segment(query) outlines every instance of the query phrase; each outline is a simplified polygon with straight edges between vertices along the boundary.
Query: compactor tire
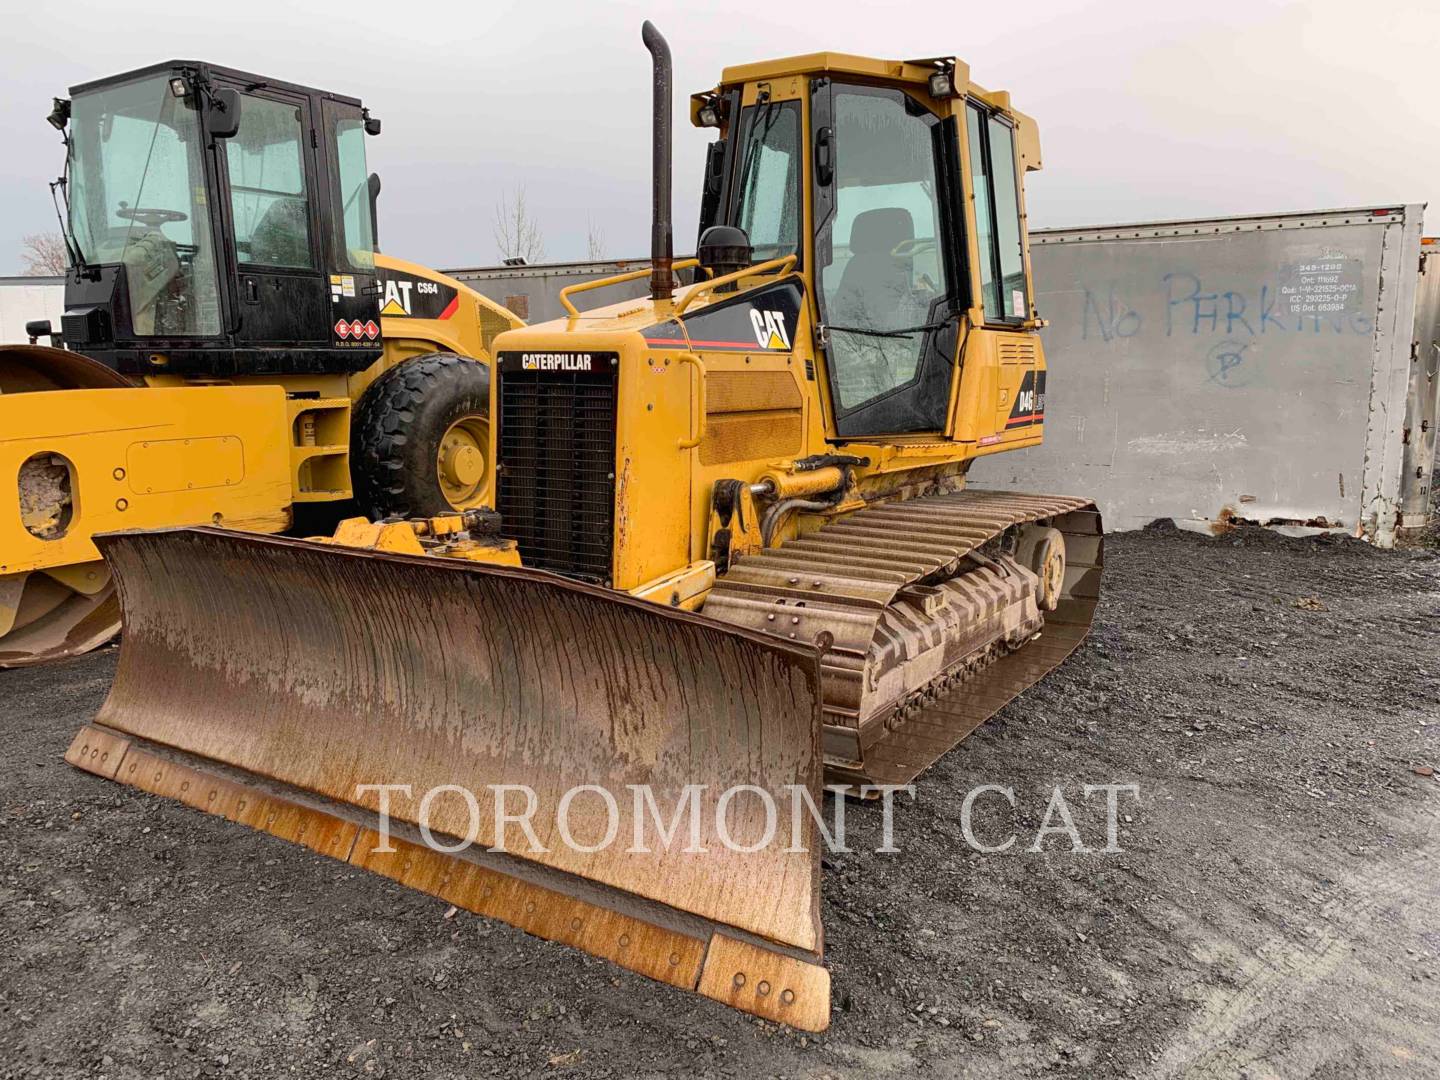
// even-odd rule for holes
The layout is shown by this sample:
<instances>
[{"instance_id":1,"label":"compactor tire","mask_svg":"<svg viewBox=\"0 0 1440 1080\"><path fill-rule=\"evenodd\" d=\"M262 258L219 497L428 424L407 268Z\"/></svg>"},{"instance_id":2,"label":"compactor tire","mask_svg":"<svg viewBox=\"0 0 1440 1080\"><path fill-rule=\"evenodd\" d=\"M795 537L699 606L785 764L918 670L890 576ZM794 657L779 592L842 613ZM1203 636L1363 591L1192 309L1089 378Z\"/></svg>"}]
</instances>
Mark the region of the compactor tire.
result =
<instances>
[{"instance_id":1,"label":"compactor tire","mask_svg":"<svg viewBox=\"0 0 1440 1080\"><path fill-rule=\"evenodd\" d=\"M435 516L490 503L493 470L485 459L488 453L490 371L484 363L449 353L436 353L408 359L382 375L362 397L352 429L352 475L356 499L370 518Z\"/></svg>"}]
</instances>

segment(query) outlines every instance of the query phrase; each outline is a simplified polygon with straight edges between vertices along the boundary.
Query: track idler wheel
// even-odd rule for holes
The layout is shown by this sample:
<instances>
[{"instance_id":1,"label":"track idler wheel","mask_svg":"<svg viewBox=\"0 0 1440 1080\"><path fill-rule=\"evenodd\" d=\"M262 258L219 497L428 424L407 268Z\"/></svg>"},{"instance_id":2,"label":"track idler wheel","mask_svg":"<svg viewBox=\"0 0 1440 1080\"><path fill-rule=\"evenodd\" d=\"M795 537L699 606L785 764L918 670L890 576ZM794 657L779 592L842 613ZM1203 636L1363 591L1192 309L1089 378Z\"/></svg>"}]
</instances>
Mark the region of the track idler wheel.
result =
<instances>
[{"instance_id":1,"label":"track idler wheel","mask_svg":"<svg viewBox=\"0 0 1440 1080\"><path fill-rule=\"evenodd\" d=\"M1066 574L1066 546L1063 534L1056 528L1033 524L1020 528L1015 559L1039 578L1037 589L1037 603L1041 610L1051 612L1056 610L1060 601Z\"/></svg>"}]
</instances>

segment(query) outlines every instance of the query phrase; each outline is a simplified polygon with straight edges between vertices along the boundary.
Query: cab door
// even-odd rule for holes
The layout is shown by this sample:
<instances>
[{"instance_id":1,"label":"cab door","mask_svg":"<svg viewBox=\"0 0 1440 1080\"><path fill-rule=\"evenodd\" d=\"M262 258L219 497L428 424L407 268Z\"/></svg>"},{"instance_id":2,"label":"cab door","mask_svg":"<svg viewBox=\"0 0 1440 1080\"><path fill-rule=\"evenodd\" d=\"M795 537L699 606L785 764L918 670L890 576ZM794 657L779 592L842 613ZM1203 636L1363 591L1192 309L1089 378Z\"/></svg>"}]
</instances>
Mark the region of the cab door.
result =
<instances>
[{"instance_id":1,"label":"cab door","mask_svg":"<svg viewBox=\"0 0 1440 1080\"><path fill-rule=\"evenodd\" d=\"M816 297L824 330L821 336L836 434L842 439L942 431L946 422L964 288L956 198L955 125L900 89L825 80L811 94L817 165L814 171Z\"/></svg>"},{"instance_id":2,"label":"cab door","mask_svg":"<svg viewBox=\"0 0 1440 1080\"><path fill-rule=\"evenodd\" d=\"M1027 271L1015 128L1011 118L972 99L965 106L967 147L973 198L978 320L965 350L975 365L960 390L961 417L955 437L984 446L1028 440L1038 435L1044 422L1045 372L1038 334L1031 326L1031 295Z\"/></svg>"},{"instance_id":3,"label":"cab door","mask_svg":"<svg viewBox=\"0 0 1440 1080\"><path fill-rule=\"evenodd\" d=\"M219 171L228 231L230 272L235 283L236 343L255 345L321 344L329 341L329 287L320 256L314 122L308 97L268 87L236 87L242 95L238 133L219 144Z\"/></svg>"}]
</instances>

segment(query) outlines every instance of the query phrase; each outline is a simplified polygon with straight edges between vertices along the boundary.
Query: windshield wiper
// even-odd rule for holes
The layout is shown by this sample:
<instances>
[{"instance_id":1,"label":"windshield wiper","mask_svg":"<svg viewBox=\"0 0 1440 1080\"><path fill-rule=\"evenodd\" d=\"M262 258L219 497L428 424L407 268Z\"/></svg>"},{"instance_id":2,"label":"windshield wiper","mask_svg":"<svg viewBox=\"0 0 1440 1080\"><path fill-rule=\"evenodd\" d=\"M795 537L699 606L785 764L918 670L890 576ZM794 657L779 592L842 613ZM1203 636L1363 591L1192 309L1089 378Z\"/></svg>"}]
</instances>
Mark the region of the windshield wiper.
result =
<instances>
[{"instance_id":1,"label":"windshield wiper","mask_svg":"<svg viewBox=\"0 0 1440 1080\"><path fill-rule=\"evenodd\" d=\"M743 201L746 197L747 185L752 167L755 163L757 155L755 150L765 141L778 114L775 110L775 99L766 92L763 100L758 103L752 120L739 175L739 198ZM756 129L759 128L758 139L756 135Z\"/></svg>"},{"instance_id":2,"label":"windshield wiper","mask_svg":"<svg viewBox=\"0 0 1440 1080\"><path fill-rule=\"evenodd\" d=\"M70 169L72 150L72 141L68 135L63 135L66 152L63 174L49 185L52 197L52 201L60 226L61 237L65 244L73 266L81 272L88 270L88 265L71 228L71 209L68 191L68 176ZM60 205L62 199L64 204L63 214Z\"/></svg>"},{"instance_id":3,"label":"windshield wiper","mask_svg":"<svg viewBox=\"0 0 1440 1080\"><path fill-rule=\"evenodd\" d=\"M872 328L849 327L825 324L825 330L829 332L840 332L872 337L895 338L906 337L916 334L942 329L953 320L953 316L940 322L923 324L918 326L885 330Z\"/></svg>"}]
</instances>

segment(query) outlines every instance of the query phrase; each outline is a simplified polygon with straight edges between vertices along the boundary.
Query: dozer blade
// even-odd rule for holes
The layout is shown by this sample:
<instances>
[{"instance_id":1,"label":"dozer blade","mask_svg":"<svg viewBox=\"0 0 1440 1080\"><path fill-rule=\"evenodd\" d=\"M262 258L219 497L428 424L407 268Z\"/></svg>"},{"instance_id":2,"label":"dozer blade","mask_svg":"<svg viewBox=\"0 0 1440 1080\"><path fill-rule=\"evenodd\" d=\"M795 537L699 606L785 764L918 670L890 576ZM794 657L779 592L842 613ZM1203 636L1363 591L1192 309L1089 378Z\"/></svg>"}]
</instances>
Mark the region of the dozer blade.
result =
<instances>
[{"instance_id":1,"label":"dozer blade","mask_svg":"<svg viewBox=\"0 0 1440 1080\"><path fill-rule=\"evenodd\" d=\"M309 846L478 912L755 1014L811 1031L828 1024L829 976L822 966L815 819L803 812L798 836L790 831L797 787L820 800L820 676L816 650L540 572L200 528L97 537L119 585L125 628L115 683L96 720L77 735L66 757L74 765ZM535 792L535 848L517 825L502 829L493 807L520 814L526 799L492 785L524 785ZM391 842L382 842L381 792L363 785L408 785L388 792ZM422 843L423 804L437 845ZM453 786L474 794L478 814Z\"/></svg>"}]
</instances>

